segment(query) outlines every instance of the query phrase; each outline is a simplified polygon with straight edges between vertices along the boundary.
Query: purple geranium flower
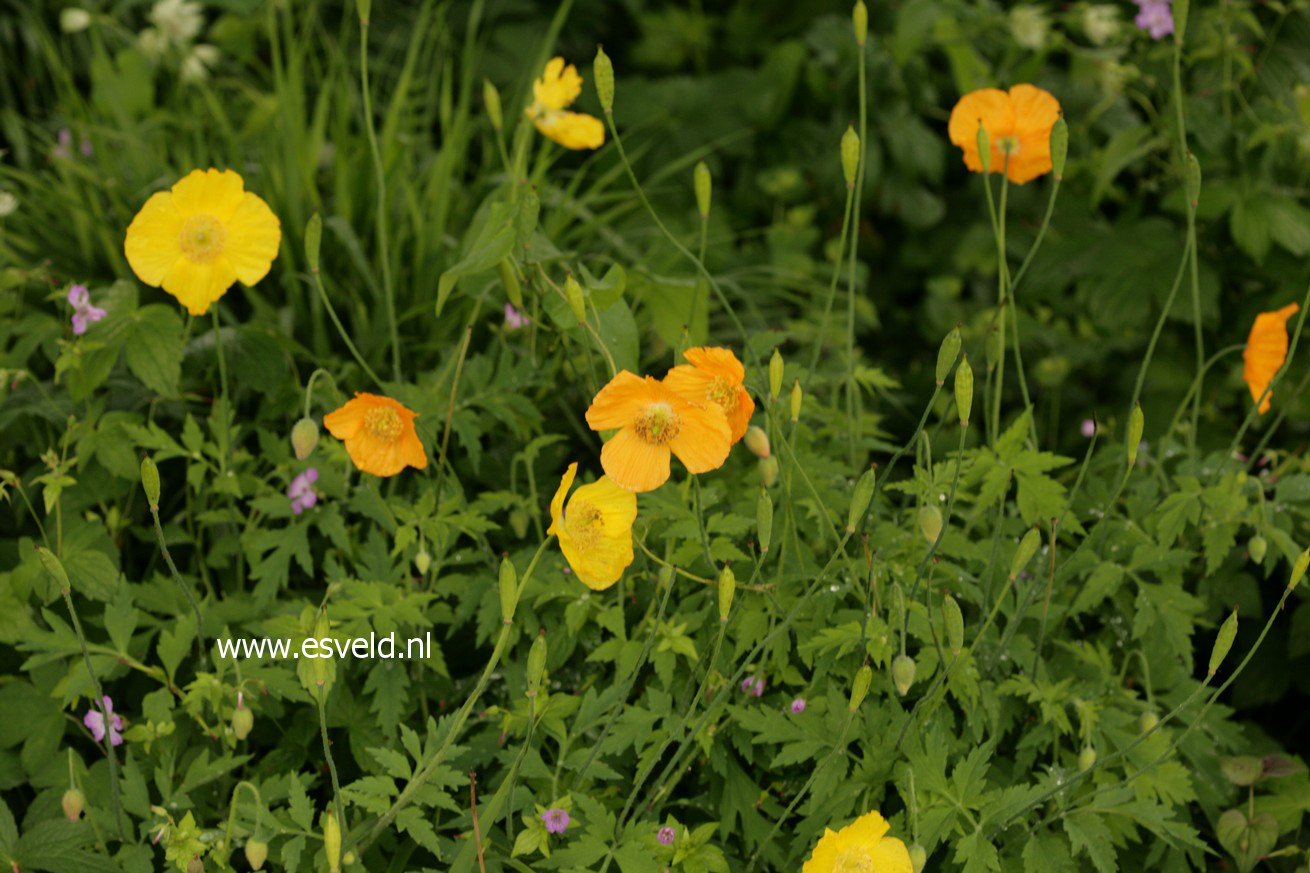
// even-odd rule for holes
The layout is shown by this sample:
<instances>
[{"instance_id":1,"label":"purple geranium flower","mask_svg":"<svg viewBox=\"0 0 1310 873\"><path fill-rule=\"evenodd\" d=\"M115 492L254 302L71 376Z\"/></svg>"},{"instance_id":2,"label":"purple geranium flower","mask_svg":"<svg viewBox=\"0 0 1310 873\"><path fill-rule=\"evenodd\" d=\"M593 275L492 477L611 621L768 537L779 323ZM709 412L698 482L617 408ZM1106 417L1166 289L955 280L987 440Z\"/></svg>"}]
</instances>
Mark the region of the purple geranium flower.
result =
<instances>
[{"instance_id":1,"label":"purple geranium flower","mask_svg":"<svg viewBox=\"0 0 1310 873\"><path fill-rule=\"evenodd\" d=\"M550 808L540 816L545 823L546 828L549 833L557 834L565 831L569 825L570 819L568 812L561 808Z\"/></svg>"},{"instance_id":2,"label":"purple geranium flower","mask_svg":"<svg viewBox=\"0 0 1310 873\"><path fill-rule=\"evenodd\" d=\"M520 313L512 304L506 302L504 311L505 325L507 330L517 330L527 326L530 322L530 318L524 314Z\"/></svg>"},{"instance_id":3,"label":"purple geranium flower","mask_svg":"<svg viewBox=\"0 0 1310 873\"><path fill-rule=\"evenodd\" d=\"M85 715L83 721L85 725L91 732L96 742L101 742L105 735L105 717L98 707L93 706ZM109 736L113 746L118 746L122 744L123 740L120 732L123 727L121 717L113 713L113 703L111 697L105 696L102 699L105 712L110 716Z\"/></svg>"},{"instance_id":4,"label":"purple geranium flower","mask_svg":"<svg viewBox=\"0 0 1310 873\"><path fill-rule=\"evenodd\" d=\"M1098 432L1098 426L1094 419L1085 419L1081 424L1081 433L1086 438L1091 438Z\"/></svg>"},{"instance_id":5,"label":"purple geranium flower","mask_svg":"<svg viewBox=\"0 0 1310 873\"><path fill-rule=\"evenodd\" d=\"M657 840L664 845L669 845L673 843L676 837L676 829L671 826L665 826L660 828L657 834Z\"/></svg>"},{"instance_id":6,"label":"purple geranium flower","mask_svg":"<svg viewBox=\"0 0 1310 873\"><path fill-rule=\"evenodd\" d=\"M807 703L803 697L797 697L790 703L790 711L794 714L800 714L806 709Z\"/></svg>"},{"instance_id":7,"label":"purple geranium flower","mask_svg":"<svg viewBox=\"0 0 1310 873\"><path fill-rule=\"evenodd\" d=\"M87 288L82 285L75 285L70 288L67 296L67 300L74 310L72 318L73 331L75 335L82 335L86 332L90 324L103 319L107 314L105 309L91 305Z\"/></svg>"},{"instance_id":8,"label":"purple geranium flower","mask_svg":"<svg viewBox=\"0 0 1310 873\"><path fill-rule=\"evenodd\" d=\"M1171 0L1135 0L1139 8L1139 12L1135 19L1135 23L1139 28L1148 32L1151 38L1158 41L1174 32L1171 4Z\"/></svg>"},{"instance_id":9,"label":"purple geranium flower","mask_svg":"<svg viewBox=\"0 0 1310 873\"><path fill-rule=\"evenodd\" d=\"M310 467L295 477L290 486L287 493L293 513L297 515L316 504L318 496L313 488L313 483L318 479L318 473L316 467Z\"/></svg>"}]
</instances>

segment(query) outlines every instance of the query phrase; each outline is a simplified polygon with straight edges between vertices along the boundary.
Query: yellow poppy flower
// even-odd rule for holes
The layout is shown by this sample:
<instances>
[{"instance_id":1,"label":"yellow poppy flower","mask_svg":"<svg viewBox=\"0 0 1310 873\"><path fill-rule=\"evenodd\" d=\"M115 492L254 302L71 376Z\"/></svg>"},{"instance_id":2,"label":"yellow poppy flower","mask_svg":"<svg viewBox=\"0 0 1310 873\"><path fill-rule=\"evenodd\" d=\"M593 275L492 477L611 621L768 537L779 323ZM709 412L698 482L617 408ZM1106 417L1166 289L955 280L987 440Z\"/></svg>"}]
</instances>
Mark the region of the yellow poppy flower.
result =
<instances>
[{"instance_id":1,"label":"yellow poppy flower","mask_svg":"<svg viewBox=\"0 0 1310 873\"><path fill-rule=\"evenodd\" d=\"M606 475L622 488L638 492L650 491L662 485L670 476L670 455L676 455L691 473L702 473L718 468L726 459L732 444L729 425L721 407L714 404L693 404L650 376L642 378L624 369L599 391L586 413L587 424L594 430L621 429L602 448L601 459Z\"/></svg>"},{"instance_id":2,"label":"yellow poppy flower","mask_svg":"<svg viewBox=\"0 0 1310 873\"><path fill-rule=\"evenodd\" d=\"M357 391L355 397L344 405L324 417L324 425L332 435L345 443L348 454L357 468L367 473L383 477L395 475L409 465L423 470L428 464L426 453L417 435L413 421L419 415L392 398Z\"/></svg>"},{"instance_id":3,"label":"yellow poppy flower","mask_svg":"<svg viewBox=\"0 0 1310 873\"><path fill-rule=\"evenodd\" d=\"M280 246L281 232L278 218L261 198L245 190L242 178L235 171L194 170L166 192L156 192L147 201L126 230L125 255L135 274L147 285L162 288L181 302L192 315L201 315L238 280L251 287L267 275Z\"/></svg>"},{"instance_id":4,"label":"yellow poppy flower","mask_svg":"<svg viewBox=\"0 0 1310 873\"><path fill-rule=\"evenodd\" d=\"M712 403L722 408L730 426L732 444L738 442L746 433L754 408L754 401L743 385L745 368L730 349L716 347L687 349L683 356L691 364L675 366L663 380L665 385L690 402L698 404Z\"/></svg>"},{"instance_id":5,"label":"yellow poppy flower","mask_svg":"<svg viewBox=\"0 0 1310 873\"><path fill-rule=\"evenodd\" d=\"M631 530L637 514L637 501L634 493L621 489L605 475L593 483L581 486L566 500L566 496L575 478L578 464L572 462L565 472L550 505L552 522L547 533L556 535L562 552L579 579L592 590L604 590L614 585L634 559Z\"/></svg>"},{"instance_id":6,"label":"yellow poppy flower","mask_svg":"<svg viewBox=\"0 0 1310 873\"><path fill-rule=\"evenodd\" d=\"M982 89L974 91L961 98L951 112L948 127L950 141L962 149L965 162L970 170L981 173L982 165L978 147L978 129L980 125L986 129L990 145L989 172L1006 173L1008 156L1008 177L1011 182L1023 184L1050 171L1052 166L1049 144L1051 132L1060 115L1060 103L1047 91L1028 84L1013 86L1008 93L997 89Z\"/></svg>"},{"instance_id":7,"label":"yellow poppy flower","mask_svg":"<svg viewBox=\"0 0 1310 873\"><path fill-rule=\"evenodd\" d=\"M1244 378L1255 402L1259 403L1258 413L1262 415L1271 407L1272 392L1265 393L1274 376L1283 365L1290 345L1285 323L1300 309L1298 303L1292 303L1276 311L1260 313L1255 320L1244 351Z\"/></svg>"},{"instance_id":8,"label":"yellow poppy flower","mask_svg":"<svg viewBox=\"0 0 1310 873\"><path fill-rule=\"evenodd\" d=\"M566 107L572 104L581 93L582 79L572 64L566 66L563 57L556 57L548 62L542 76L533 83L533 102L525 111L540 133L568 149L579 150L599 148L604 143L605 131L601 120L591 115L566 111Z\"/></svg>"},{"instance_id":9,"label":"yellow poppy flower","mask_svg":"<svg viewBox=\"0 0 1310 873\"><path fill-rule=\"evenodd\" d=\"M871 811L837 832L827 829L816 845L809 859L804 862L801 873L913 873L913 867L907 848L900 839L886 836L890 826L877 811Z\"/></svg>"}]
</instances>

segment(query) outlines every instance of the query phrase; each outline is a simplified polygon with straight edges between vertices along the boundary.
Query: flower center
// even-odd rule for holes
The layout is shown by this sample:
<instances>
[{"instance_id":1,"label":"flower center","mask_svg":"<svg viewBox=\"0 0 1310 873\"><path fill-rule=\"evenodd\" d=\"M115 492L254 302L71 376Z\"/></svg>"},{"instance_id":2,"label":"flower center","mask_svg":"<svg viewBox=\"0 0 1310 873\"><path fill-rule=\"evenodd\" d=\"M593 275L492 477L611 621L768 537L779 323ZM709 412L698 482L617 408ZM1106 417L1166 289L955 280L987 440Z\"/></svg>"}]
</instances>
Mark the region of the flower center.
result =
<instances>
[{"instance_id":1,"label":"flower center","mask_svg":"<svg viewBox=\"0 0 1310 873\"><path fill-rule=\"evenodd\" d=\"M183 225L180 236L180 247L185 257L194 263L208 263L222 254L227 236L226 227L215 217L208 214L198 214L187 218Z\"/></svg>"},{"instance_id":2,"label":"flower center","mask_svg":"<svg viewBox=\"0 0 1310 873\"><path fill-rule=\"evenodd\" d=\"M1018 154L1020 150L1020 145L1018 137L1014 136L1000 137L997 141L997 148L1002 154L1013 156Z\"/></svg>"},{"instance_id":3,"label":"flower center","mask_svg":"<svg viewBox=\"0 0 1310 873\"><path fill-rule=\"evenodd\" d=\"M389 407L380 407L369 410L364 416L364 426L369 435L383 442L394 442L400 435L403 425L401 418L395 410Z\"/></svg>"},{"instance_id":4,"label":"flower center","mask_svg":"<svg viewBox=\"0 0 1310 873\"><path fill-rule=\"evenodd\" d=\"M680 418L667 402L649 404L637 418L634 426L639 437L645 442L652 445L665 445L677 436L681 428Z\"/></svg>"},{"instance_id":5,"label":"flower center","mask_svg":"<svg viewBox=\"0 0 1310 873\"><path fill-rule=\"evenodd\" d=\"M854 848L845 851L838 855L832 873L876 873L874 862L865 848Z\"/></svg>"},{"instance_id":6,"label":"flower center","mask_svg":"<svg viewBox=\"0 0 1310 873\"><path fill-rule=\"evenodd\" d=\"M565 529L581 550L590 551L600 544L604 529L602 513L593 505L584 501L573 501L568 508L565 519Z\"/></svg>"},{"instance_id":7,"label":"flower center","mask_svg":"<svg viewBox=\"0 0 1310 873\"><path fill-rule=\"evenodd\" d=\"M730 414L736 410L738 403L738 392L733 384L723 376L716 376L707 391L708 400L720 406L726 414Z\"/></svg>"}]
</instances>

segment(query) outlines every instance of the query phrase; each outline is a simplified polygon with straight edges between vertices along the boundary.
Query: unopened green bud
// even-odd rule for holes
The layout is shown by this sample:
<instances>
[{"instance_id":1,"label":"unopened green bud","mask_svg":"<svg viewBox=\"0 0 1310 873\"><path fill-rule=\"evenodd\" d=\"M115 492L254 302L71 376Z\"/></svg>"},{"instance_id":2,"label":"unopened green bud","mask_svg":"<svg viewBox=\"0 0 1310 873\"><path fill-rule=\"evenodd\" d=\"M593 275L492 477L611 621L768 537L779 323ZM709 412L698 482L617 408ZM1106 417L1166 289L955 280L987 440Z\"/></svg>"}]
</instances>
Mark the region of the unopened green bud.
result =
<instances>
[{"instance_id":1,"label":"unopened green bud","mask_svg":"<svg viewBox=\"0 0 1310 873\"><path fill-rule=\"evenodd\" d=\"M320 264L320 253L322 234L322 220L319 213L315 212L311 216L306 225L304 237L304 244L307 264L313 273L319 272Z\"/></svg>"},{"instance_id":2,"label":"unopened green bud","mask_svg":"<svg viewBox=\"0 0 1310 873\"><path fill-rule=\"evenodd\" d=\"M771 541L771 534L773 519L773 503L767 489L761 488L757 501L757 531L761 554L767 554Z\"/></svg>"},{"instance_id":3,"label":"unopened green bud","mask_svg":"<svg viewBox=\"0 0 1310 873\"><path fill-rule=\"evenodd\" d=\"M847 131L842 136L840 147L841 162L845 179L848 189L854 187L860 159L860 139L853 126L848 125Z\"/></svg>"},{"instance_id":4,"label":"unopened green bud","mask_svg":"<svg viewBox=\"0 0 1310 873\"><path fill-rule=\"evenodd\" d=\"M908 852L912 867L912 873L922 873L926 864L926 851L921 845L915 844L909 848Z\"/></svg>"},{"instance_id":5,"label":"unopened green bud","mask_svg":"<svg viewBox=\"0 0 1310 873\"><path fill-rule=\"evenodd\" d=\"M964 642L964 623L961 609L955 598L948 593L943 598L943 612L946 638L952 654L958 656L962 650Z\"/></svg>"},{"instance_id":6,"label":"unopened green bud","mask_svg":"<svg viewBox=\"0 0 1310 873\"><path fill-rule=\"evenodd\" d=\"M1305 575L1308 567L1310 567L1310 549L1307 549L1299 555L1294 564L1289 578L1288 587L1289 590L1294 589Z\"/></svg>"},{"instance_id":7,"label":"unopened green bud","mask_svg":"<svg viewBox=\"0 0 1310 873\"><path fill-rule=\"evenodd\" d=\"M510 259L506 258L499 263L497 268L499 277L505 289L508 300L514 307L520 310L524 308L521 285L516 271Z\"/></svg>"},{"instance_id":8,"label":"unopened green bud","mask_svg":"<svg viewBox=\"0 0 1310 873\"><path fill-rule=\"evenodd\" d=\"M1264 760L1260 757L1247 755L1221 759L1220 764L1221 770L1230 783L1240 787L1249 787L1259 782L1264 777Z\"/></svg>"},{"instance_id":9,"label":"unopened green bud","mask_svg":"<svg viewBox=\"0 0 1310 873\"><path fill-rule=\"evenodd\" d=\"M1022 539L1013 557L1008 578L1012 581L1017 578L1036 552L1040 544L1041 538L1039 529L1034 527L1027 532Z\"/></svg>"},{"instance_id":10,"label":"unopened green bud","mask_svg":"<svg viewBox=\"0 0 1310 873\"><path fill-rule=\"evenodd\" d=\"M319 427L311 417L302 417L292 428L290 439L296 459L303 461L311 455L318 443L320 435ZM158 474L156 469L155 475L157 483ZM143 463L143 481L145 476ZM158 492L158 485L156 485L156 495Z\"/></svg>"},{"instance_id":11,"label":"unopened green bud","mask_svg":"<svg viewBox=\"0 0 1310 873\"><path fill-rule=\"evenodd\" d=\"M1235 609L1221 627L1218 633L1209 659L1208 672L1209 676L1214 676L1233 644L1237 630L1237 613Z\"/></svg>"},{"instance_id":12,"label":"unopened green bud","mask_svg":"<svg viewBox=\"0 0 1310 873\"><path fill-rule=\"evenodd\" d=\"M520 507L515 507L510 513L508 518L510 526L516 537L522 539L526 534L529 521L530 520L526 512Z\"/></svg>"},{"instance_id":13,"label":"unopened green bud","mask_svg":"<svg viewBox=\"0 0 1310 873\"><path fill-rule=\"evenodd\" d=\"M985 127L980 120L976 136L976 139L982 172L987 174L990 170L990 161L991 153L989 136Z\"/></svg>"},{"instance_id":14,"label":"unopened green bud","mask_svg":"<svg viewBox=\"0 0 1310 873\"><path fill-rule=\"evenodd\" d=\"M202 858L198 855L193 855L186 865L186 873L205 873L205 866Z\"/></svg>"},{"instance_id":15,"label":"unopened green bud","mask_svg":"<svg viewBox=\"0 0 1310 873\"><path fill-rule=\"evenodd\" d=\"M916 665L913 659L906 655L902 654L894 658L891 665L891 672L894 685L899 695L903 697L907 694L914 682L916 671Z\"/></svg>"},{"instance_id":16,"label":"unopened green bud","mask_svg":"<svg viewBox=\"0 0 1310 873\"><path fill-rule=\"evenodd\" d=\"M743 442L747 449L760 458L767 458L771 456L771 444L767 433L760 427L751 424L744 435Z\"/></svg>"},{"instance_id":17,"label":"unopened green bud","mask_svg":"<svg viewBox=\"0 0 1310 873\"><path fill-rule=\"evenodd\" d=\"M1251 558L1257 565L1262 564L1267 551L1267 542L1263 536L1257 534L1248 541L1248 552Z\"/></svg>"},{"instance_id":18,"label":"unopened green bud","mask_svg":"<svg viewBox=\"0 0 1310 873\"><path fill-rule=\"evenodd\" d=\"M1078 759L1078 768L1080 772L1084 772L1090 769L1095 765L1097 758L1097 754L1094 748L1089 745L1083 748L1079 754Z\"/></svg>"},{"instance_id":19,"label":"unopened green bud","mask_svg":"<svg viewBox=\"0 0 1310 873\"><path fill-rule=\"evenodd\" d=\"M419 576L425 576L430 568L432 559L430 554L425 547L421 546L419 551L415 554L414 561L415 568Z\"/></svg>"},{"instance_id":20,"label":"unopened green bud","mask_svg":"<svg viewBox=\"0 0 1310 873\"><path fill-rule=\"evenodd\" d=\"M1053 174L1056 181L1062 181L1067 158L1069 138L1068 126L1065 120L1061 115L1057 120L1050 133L1049 144Z\"/></svg>"},{"instance_id":21,"label":"unopened green bud","mask_svg":"<svg viewBox=\"0 0 1310 873\"><path fill-rule=\"evenodd\" d=\"M1126 437L1126 450L1128 465L1135 465L1144 429L1144 415L1140 404L1136 404L1131 412Z\"/></svg>"},{"instance_id":22,"label":"unopened green bud","mask_svg":"<svg viewBox=\"0 0 1310 873\"><path fill-rule=\"evenodd\" d=\"M729 618L736 587L735 575L730 566L725 564L718 581L718 604L720 621L726 623Z\"/></svg>"},{"instance_id":23,"label":"unopened green bud","mask_svg":"<svg viewBox=\"0 0 1310 873\"><path fill-rule=\"evenodd\" d=\"M503 622L507 624L512 623L519 595L516 569L506 554L500 563L498 583Z\"/></svg>"},{"instance_id":24,"label":"unopened green bud","mask_svg":"<svg viewBox=\"0 0 1310 873\"><path fill-rule=\"evenodd\" d=\"M803 391L799 379L795 379L791 393L790 402L791 421L794 423L799 420L803 399Z\"/></svg>"},{"instance_id":25,"label":"unopened green bud","mask_svg":"<svg viewBox=\"0 0 1310 873\"><path fill-rule=\"evenodd\" d=\"M991 328L986 335L984 344L985 360L989 371L995 369L999 363L1003 352L1003 338L998 325Z\"/></svg>"},{"instance_id":26,"label":"unopened green bud","mask_svg":"<svg viewBox=\"0 0 1310 873\"><path fill-rule=\"evenodd\" d=\"M69 578L61 561L55 554L43 546L37 545L38 556L46 572L57 584L61 592L66 593L70 591L70 585Z\"/></svg>"},{"instance_id":27,"label":"unopened green bud","mask_svg":"<svg viewBox=\"0 0 1310 873\"><path fill-rule=\"evenodd\" d=\"M536 696L543 680L547 655L547 647L544 628L541 628L530 649L527 660L527 677L528 687L527 696L532 697Z\"/></svg>"},{"instance_id":28,"label":"unopened green bud","mask_svg":"<svg viewBox=\"0 0 1310 873\"><path fill-rule=\"evenodd\" d=\"M158 510L161 490L160 477L156 464L149 455L144 455L141 461L140 470L142 485L151 511Z\"/></svg>"},{"instance_id":29,"label":"unopened green bud","mask_svg":"<svg viewBox=\"0 0 1310 873\"><path fill-rule=\"evenodd\" d=\"M61 802L64 813L68 820L75 822L79 820L85 807L85 797L82 791L75 787L70 787L63 795Z\"/></svg>"},{"instance_id":30,"label":"unopened green bud","mask_svg":"<svg viewBox=\"0 0 1310 873\"><path fill-rule=\"evenodd\" d=\"M871 467L863 473L855 485L849 510L846 530L848 534L853 533L862 519L870 504L874 490L876 479L875 469Z\"/></svg>"},{"instance_id":31,"label":"unopened green bud","mask_svg":"<svg viewBox=\"0 0 1310 873\"><path fill-rule=\"evenodd\" d=\"M570 274L565 281L565 293L568 304L579 324L584 324L586 320L585 302L582 289L578 282Z\"/></svg>"},{"instance_id":32,"label":"unopened green bud","mask_svg":"<svg viewBox=\"0 0 1310 873\"><path fill-rule=\"evenodd\" d=\"M867 695L872 679L872 669L866 661L858 670L852 685L848 709L852 713L857 711Z\"/></svg>"},{"instance_id":33,"label":"unopened green bud","mask_svg":"<svg viewBox=\"0 0 1310 873\"><path fill-rule=\"evenodd\" d=\"M489 119L494 129L499 133L503 127L503 119L501 102L498 90L489 79L484 78L483 92L484 106Z\"/></svg>"},{"instance_id":34,"label":"unopened green bud","mask_svg":"<svg viewBox=\"0 0 1310 873\"><path fill-rule=\"evenodd\" d=\"M268 856L268 844L260 839L252 838L246 841L244 849L244 853L248 863L253 871L257 871L261 870Z\"/></svg>"},{"instance_id":35,"label":"unopened green bud","mask_svg":"<svg viewBox=\"0 0 1310 873\"><path fill-rule=\"evenodd\" d=\"M597 92L602 109L608 114L612 113L615 89L614 72L612 62L604 52L602 47L598 45L593 67L593 72Z\"/></svg>"},{"instance_id":36,"label":"unopened green bud","mask_svg":"<svg viewBox=\"0 0 1310 873\"><path fill-rule=\"evenodd\" d=\"M356 0L357 13L362 25L368 26L370 18L371 6L371 0Z\"/></svg>"},{"instance_id":37,"label":"unopened green bud","mask_svg":"<svg viewBox=\"0 0 1310 873\"><path fill-rule=\"evenodd\" d=\"M919 509L918 516L918 525L922 536L928 543L935 543L943 527L943 518L940 509L932 504L926 504Z\"/></svg>"},{"instance_id":38,"label":"unopened green bud","mask_svg":"<svg viewBox=\"0 0 1310 873\"><path fill-rule=\"evenodd\" d=\"M779 465L776 457L771 457L766 459L762 459L759 466L762 485L766 488L771 488L777 483L779 472Z\"/></svg>"},{"instance_id":39,"label":"unopened green bud","mask_svg":"<svg viewBox=\"0 0 1310 873\"><path fill-rule=\"evenodd\" d=\"M342 843L342 835L340 823L332 810L324 814L323 827L323 835L326 858L328 863L329 873L339 873Z\"/></svg>"},{"instance_id":40,"label":"unopened green bud","mask_svg":"<svg viewBox=\"0 0 1310 873\"><path fill-rule=\"evenodd\" d=\"M1174 40L1176 44L1181 45L1184 41L1184 37L1189 15L1189 0L1176 0L1172 3L1173 29Z\"/></svg>"},{"instance_id":41,"label":"unopened green bud","mask_svg":"<svg viewBox=\"0 0 1310 873\"><path fill-rule=\"evenodd\" d=\"M958 325L946 335L940 346L936 364L935 379L938 386L943 385L946 377L958 358L962 344L962 340Z\"/></svg>"},{"instance_id":42,"label":"unopened green bud","mask_svg":"<svg viewBox=\"0 0 1310 873\"><path fill-rule=\"evenodd\" d=\"M1193 152L1188 151L1186 160L1185 181L1188 203L1191 210L1195 210L1199 204L1199 198L1202 180L1202 173L1199 161Z\"/></svg>"},{"instance_id":43,"label":"unopened green bud","mask_svg":"<svg viewBox=\"0 0 1310 873\"><path fill-rule=\"evenodd\" d=\"M238 741L244 741L250 733L253 727L253 713L249 708L239 705L235 711L232 718L231 725L234 735Z\"/></svg>"},{"instance_id":44,"label":"unopened green bud","mask_svg":"<svg viewBox=\"0 0 1310 873\"><path fill-rule=\"evenodd\" d=\"M868 23L868 15L867 8L863 0L857 0L852 12L852 23L857 45L863 47L867 41Z\"/></svg>"},{"instance_id":45,"label":"unopened green bud","mask_svg":"<svg viewBox=\"0 0 1310 873\"><path fill-rule=\"evenodd\" d=\"M776 400L780 394L782 388L784 371L784 361L779 351L776 347L770 360L768 369L769 373L770 396L772 400Z\"/></svg>"},{"instance_id":46,"label":"unopened green bud","mask_svg":"<svg viewBox=\"0 0 1310 873\"><path fill-rule=\"evenodd\" d=\"M968 428L974 392L974 376L966 353L955 371L954 391L959 420L962 427Z\"/></svg>"},{"instance_id":47,"label":"unopened green bud","mask_svg":"<svg viewBox=\"0 0 1310 873\"><path fill-rule=\"evenodd\" d=\"M1155 729L1158 725L1160 720L1157 714L1152 710L1147 710L1140 718L1139 723L1139 727L1142 733L1147 733Z\"/></svg>"},{"instance_id":48,"label":"unopened green bud","mask_svg":"<svg viewBox=\"0 0 1310 873\"><path fill-rule=\"evenodd\" d=\"M704 161L699 161L693 171L694 189L698 210L702 220L708 219L711 207L712 193L712 179L710 170Z\"/></svg>"}]
</instances>

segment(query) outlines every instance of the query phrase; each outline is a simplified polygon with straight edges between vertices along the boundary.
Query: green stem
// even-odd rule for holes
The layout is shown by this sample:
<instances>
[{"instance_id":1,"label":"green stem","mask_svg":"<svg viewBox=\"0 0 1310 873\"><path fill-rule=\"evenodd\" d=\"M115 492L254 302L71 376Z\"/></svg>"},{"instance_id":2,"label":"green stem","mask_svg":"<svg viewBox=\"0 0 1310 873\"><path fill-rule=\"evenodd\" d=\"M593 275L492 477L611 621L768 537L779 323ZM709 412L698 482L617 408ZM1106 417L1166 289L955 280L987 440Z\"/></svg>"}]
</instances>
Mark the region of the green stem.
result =
<instances>
[{"instance_id":1,"label":"green stem","mask_svg":"<svg viewBox=\"0 0 1310 873\"><path fill-rule=\"evenodd\" d=\"M227 853L232 851L232 833L236 817L238 795L242 788L248 789L254 796L256 805L255 820L255 826L252 836L257 837L263 808L262 799L257 787L253 783L243 780L234 785L229 806L229 814L223 844ZM225 859L221 859L229 869L232 869L230 862Z\"/></svg>"},{"instance_id":2,"label":"green stem","mask_svg":"<svg viewBox=\"0 0 1310 873\"><path fill-rule=\"evenodd\" d=\"M851 470L864 466L857 461L856 434L860 400L854 375L855 337L855 285L859 230L860 203L865 177L865 164L864 157L867 146L867 117L866 50L864 45L860 45L857 53L859 102L859 136L860 152L856 170L848 276L848 314L846 354L846 400L848 424L848 460Z\"/></svg>"},{"instance_id":3,"label":"green stem","mask_svg":"<svg viewBox=\"0 0 1310 873\"><path fill-rule=\"evenodd\" d=\"M211 308L215 341L220 377L220 384L222 404L219 413L223 443L222 450L220 454L221 472L226 473L228 460L231 449L231 438L228 415L230 404L226 364L221 334L221 329L218 306L214 304Z\"/></svg>"},{"instance_id":4,"label":"green stem","mask_svg":"<svg viewBox=\"0 0 1310 873\"><path fill-rule=\"evenodd\" d=\"M203 622L203 616L200 607L193 594L182 578L175 564L167 547L158 512L158 506L151 504L150 509L159 546L166 563L175 582L191 606L196 623L196 631L198 654L202 660L206 651L204 639Z\"/></svg>"},{"instance_id":5,"label":"green stem","mask_svg":"<svg viewBox=\"0 0 1310 873\"><path fill-rule=\"evenodd\" d=\"M311 273L317 290L324 307L342 339L352 356L361 368L378 387L385 389L383 381L364 359L341 322L325 290L319 269L312 269Z\"/></svg>"},{"instance_id":6,"label":"green stem","mask_svg":"<svg viewBox=\"0 0 1310 873\"><path fill-rule=\"evenodd\" d=\"M1184 196L1187 203L1187 247L1189 251L1190 280L1192 303L1198 386L1193 399L1191 425L1188 436L1189 453L1194 453L1199 420L1202 391L1203 367L1205 359L1200 303L1199 273L1196 230L1196 203L1188 196ZM1174 102L1176 114L1180 167L1183 173L1185 189L1189 153L1188 148L1181 79L1182 35L1175 35L1172 73Z\"/></svg>"},{"instance_id":7,"label":"green stem","mask_svg":"<svg viewBox=\"0 0 1310 873\"><path fill-rule=\"evenodd\" d=\"M344 832L346 825L344 814L343 804L337 768L331 750L327 730L327 724L325 708L326 687L319 687L315 696L316 698L321 740L330 775L334 793L334 807L338 824Z\"/></svg>"}]
</instances>

